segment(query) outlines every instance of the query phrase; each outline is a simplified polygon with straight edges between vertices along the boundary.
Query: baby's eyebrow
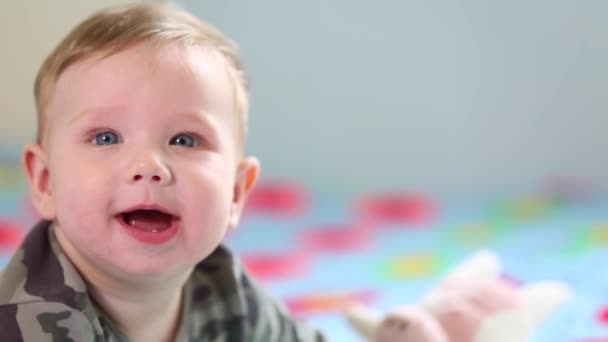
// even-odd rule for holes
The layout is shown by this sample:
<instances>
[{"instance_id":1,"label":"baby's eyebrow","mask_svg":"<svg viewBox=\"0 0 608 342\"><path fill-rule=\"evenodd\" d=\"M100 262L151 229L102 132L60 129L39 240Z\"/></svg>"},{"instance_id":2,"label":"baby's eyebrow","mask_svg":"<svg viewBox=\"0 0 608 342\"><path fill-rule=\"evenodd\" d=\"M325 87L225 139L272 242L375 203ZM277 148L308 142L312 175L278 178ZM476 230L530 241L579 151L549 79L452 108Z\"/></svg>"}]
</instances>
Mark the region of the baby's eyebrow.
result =
<instances>
[{"instance_id":1,"label":"baby's eyebrow","mask_svg":"<svg viewBox=\"0 0 608 342\"><path fill-rule=\"evenodd\" d=\"M216 125L214 116L210 113L206 111L183 111L181 112L177 112L176 116L185 120L200 124L200 125L213 127Z\"/></svg>"},{"instance_id":2,"label":"baby's eyebrow","mask_svg":"<svg viewBox=\"0 0 608 342\"><path fill-rule=\"evenodd\" d=\"M197 127L201 127L213 131L218 128L219 124L215 115L207 111L201 110L199 111L196 110L192 111L175 111L172 116L175 120L175 122L185 121L190 125ZM118 105L114 107L96 107L83 110L74 115L68 122L70 124L80 121L85 118L92 116L94 118L102 116L111 116L113 117L125 115L128 111Z\"/></svg>"},{"instance_id":3,"label":"baby's eyebrow","mask_svg":"<svg viewBox=\"0 0 608 342\"><path fill-rule=\"evenodd\" d=\"M201 133L206 135L207 139L211 141L216 141L218 138L217 134L221 130L220 125L217 116L210 113L206 111L195 111L193 112L187 111L185 112L178 112L175 116L180 118L175 120L175 124L179 126L185 125L190 128L193 129L201 130Z\"/></svg>"},{"instance_id":4,"label":"baby's eyebrow","mask_svg":"<svg viewBox=\"0 0 608 342\"><path fill-rule=\"evenodd\" d=\"M123 108L117 107L99 107L97 108L91 108L83 110L79 112L70 119L68 123L71 124L91 115L97 116L102 115L107 115L121 113Z\"/></svg>"}]
</instances>

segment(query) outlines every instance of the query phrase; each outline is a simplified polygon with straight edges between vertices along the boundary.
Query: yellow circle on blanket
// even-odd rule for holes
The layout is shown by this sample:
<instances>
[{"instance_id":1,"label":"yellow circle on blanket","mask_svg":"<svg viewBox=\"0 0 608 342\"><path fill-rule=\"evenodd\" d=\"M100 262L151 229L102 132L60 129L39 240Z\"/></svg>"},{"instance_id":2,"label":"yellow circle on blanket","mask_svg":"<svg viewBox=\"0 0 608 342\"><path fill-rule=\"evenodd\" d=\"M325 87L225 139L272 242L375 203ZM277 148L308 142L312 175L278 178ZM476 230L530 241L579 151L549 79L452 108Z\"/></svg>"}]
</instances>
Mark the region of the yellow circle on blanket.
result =
<instances>
[{"instance_id":1,"label":"yellow circle on blanket","mask_svg":"<svg viewBox=\"0 0 608 342\"><path fill-rule=\"evenodd\" d=\"M545 217L556 208L556 202L551 198L544 195L528 195L511 199L511 200L507 202L505 208L509 216L515 219L528 221L541 219Z\"/></svg>"},{"instance_id":2,"label":"yellow circle on blanket","mask_svg":"<svg viewBox=\"0 0 608 342\"><path fill-rule=\"evenodd\" d=\"M428 254L414 254L395 258L388 264L388 272L391 277L399 279L418 279L431 276L437 268L438 261L434 255Z\"/></svg>"},{"instance_id":3,"label":"yellow circle on blanket","mask_svg":"<svg viewBox=\"0 0 608 342\"><path fill-rule=\"evenodd\" d=\"M468 246L473 246L486 245L492 242L497 236L497 231L496 227L490 224L486 223L470 223L472 224L467 224L459 228L455 231L457 235L456 239L460 242Z\"/></svg>"},{"instance_id":4,"label":"yellow circle on blanket","mask_svg":"<svg viewBox=\"0 0 608 342\"><path fill-rule=\"evenodd\" d=\"M592 246L597 247L608 247L608 224L601 224L594 226L590 229L589 234L589 241Z\"/></svg>"},{"instance_id":5,"label":"yellow circle on blanket","mask_svg":"<svg viewBox=\"0 0 608 342\"><path fill-rule=\"evenodd\" d=\"M562 251L565 257L578 257L587 253L597 248L608 248L608 223L599 223L594 225L577 228L577 232L575 236L563 246Z\"/></svg>"}]
</instances>

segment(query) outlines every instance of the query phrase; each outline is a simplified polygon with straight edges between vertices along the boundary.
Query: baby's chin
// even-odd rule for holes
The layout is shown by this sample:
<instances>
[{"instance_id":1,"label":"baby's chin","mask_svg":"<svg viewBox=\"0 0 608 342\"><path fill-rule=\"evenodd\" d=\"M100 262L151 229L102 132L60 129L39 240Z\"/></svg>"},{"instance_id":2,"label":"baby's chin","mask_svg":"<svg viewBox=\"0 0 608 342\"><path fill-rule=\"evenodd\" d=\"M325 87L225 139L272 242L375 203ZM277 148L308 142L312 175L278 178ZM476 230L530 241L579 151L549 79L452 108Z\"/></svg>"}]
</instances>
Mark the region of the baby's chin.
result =
<instances>
[{"instance_id":1,"label":"baby's chin","mask_svg":"<svg viewBox=\"0 0 608 342\"><path fill-rule=\"evenodd\" d=\"M132 238L117 233L118 236L107 236L103 238L72 237L67 239L70 243L68 256L85 275L102 272L102 276L130 280L140 279L152 281L153 280L174 277L189 272L198 262L198 257L189 255L184 248L180 248L176 245L163 248L147 246L135 241L131 241Z\"/></svg>"},{"instance_id":2,"label":"baby's chin","mask_svg":"<svg viewBox=\"0 0 608 342\"><path fill-rule=\"evenodd\" d=\"M105 272L107 276L126 281L143 281L147 282L168 281L173 281L179 278L187 278L196 264L196 262L188 260L181 260L173 258L151 259L146 256L139 256L135 255L118 257L111 255L96 259L94 267Z\"/></svg>"}]
</instances>

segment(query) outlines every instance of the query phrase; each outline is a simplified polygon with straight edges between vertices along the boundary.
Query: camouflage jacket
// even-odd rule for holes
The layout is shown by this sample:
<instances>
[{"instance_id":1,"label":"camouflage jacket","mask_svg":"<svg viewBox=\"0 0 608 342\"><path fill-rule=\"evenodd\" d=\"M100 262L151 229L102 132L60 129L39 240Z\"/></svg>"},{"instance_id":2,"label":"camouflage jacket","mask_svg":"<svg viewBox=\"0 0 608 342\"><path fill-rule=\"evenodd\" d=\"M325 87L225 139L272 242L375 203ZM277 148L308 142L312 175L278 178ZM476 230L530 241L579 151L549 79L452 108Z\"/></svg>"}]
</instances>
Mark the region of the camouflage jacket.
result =
<instances>
[{"instance_id":1,"label":"camouflage jacket","mask_svg":"<svg viewBox=\"0 0 608 342\"><path fill-rule=\"evenodd\" d=\"M19 341L34 342L52 341L57 342L124 342L128 340L88 295L85 283L59 246L48 221L43 221L32 229L17 252L13 256L0 278L0 340L7 342ZM269 342L278 341L323 341L323 337L317 332L289 317L282 307L268 295L250 278L236 258L225 248L220 246L207 258L198 264L185 286L182 319L177 341L252 341Z\"/></svg>"}]
</instances>

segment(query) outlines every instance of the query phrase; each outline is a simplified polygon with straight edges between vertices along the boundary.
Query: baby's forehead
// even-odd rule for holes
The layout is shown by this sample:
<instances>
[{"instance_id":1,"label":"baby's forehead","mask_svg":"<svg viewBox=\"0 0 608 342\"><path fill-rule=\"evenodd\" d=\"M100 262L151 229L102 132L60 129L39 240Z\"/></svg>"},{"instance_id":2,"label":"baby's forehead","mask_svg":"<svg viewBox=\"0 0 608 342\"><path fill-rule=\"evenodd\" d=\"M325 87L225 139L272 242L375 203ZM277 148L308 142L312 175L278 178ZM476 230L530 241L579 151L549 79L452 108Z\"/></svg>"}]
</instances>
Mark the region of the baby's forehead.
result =
<instances>
[{"instance_id":1,"label":"baby's forehead","mask_svg":"<svg viewBox=\"0 0 608 342\"><path fill-rule=\"evenodd\" d=\"M88 85L92 88L97 88L101 85L107 85L113 87L119 87L123 82L140 87L155 83L164 83L167 90L176 89L183 85L184 89L192 88L201 91L201 97L208 93L212 93L216 96L228 96L232 94L232 83L227 69L227 65L221 55L212 50L195 47L186 47L171 45L157 47L146 44L140 44L109 55L100 53L73 65L66 69L58 79L57 86Z\"/></svg>"},{"instance_id":2,"label":"baby's forehead","mask_svg":"<svg viewBox=\"0 0 608 342\"><path fill-rule=\"evenodd\" d=\"M82 110L88 107L131 105L147 105L153 108L162 107L176 107L175 110L197 110L202 107L219 114L233 116L235 111L234 85L227 70L227 65L220 54L208 50L192 47L164 46L158 47L142 44L118 52L107 56L100 54L74 64L67 68L57 80L50 113L59 107L61 113L70 113L75 110Z\"/></svg>"}]
</instances>

